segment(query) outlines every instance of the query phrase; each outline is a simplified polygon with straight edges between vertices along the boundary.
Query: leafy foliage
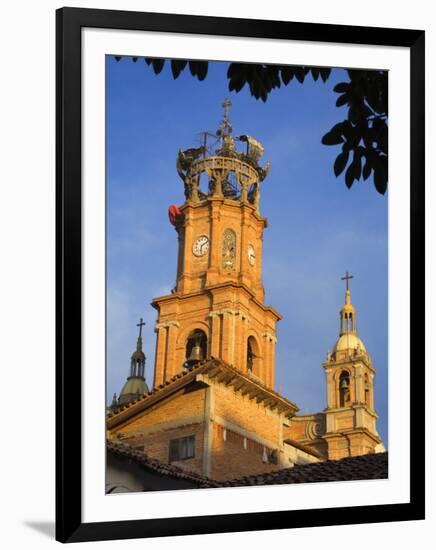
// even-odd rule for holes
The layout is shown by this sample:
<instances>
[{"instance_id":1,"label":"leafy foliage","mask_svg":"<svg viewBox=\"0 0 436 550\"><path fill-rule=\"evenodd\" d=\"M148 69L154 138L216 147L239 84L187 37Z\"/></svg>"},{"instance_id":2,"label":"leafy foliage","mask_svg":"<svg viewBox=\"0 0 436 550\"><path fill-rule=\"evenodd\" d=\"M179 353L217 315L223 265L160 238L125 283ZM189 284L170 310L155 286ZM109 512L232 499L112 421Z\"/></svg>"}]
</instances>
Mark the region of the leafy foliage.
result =
<instances>
[{"instance_id":1,"label":"leafy foliage","mask_svg":"<svg viewBox=\"0 0 436 550\"><path fill-rule=\"evenodd\" d=\"M388 84L387 73L382 71L348 70L349 82L341 82L335 86L334 91L340 94L336 102L337 107L348 106L347 118L333 126L322 138L322 144L330 146L341 145L342 149L336 158L333 168L337 177L345 171L345 184L349 188L362 177L365 181L373 174L374 185L379 193L384 194L387 188L388 176L388 125ZM252 96L265 102L273 89L287 86L293 79L302 84L309 74L315 82L319 79L326 83L332 70L324 67L316 67L238 63L230 63L227 72L230 91L239 92L247 85ZM173 78L177 79L184 70L188 68L192 76L201 81L206 78L208 71L208 61L173 59L169 61ZM152 68L156 75L162 72L166 59L145 57L145 63ZM122 56L115 56L116 61L121 60ZM138 57L132 57L133 62L137 62Z\"/></svg>"},{"instance_id":2,"label":"leafy foliage","mask_svg":"<svg viewBox=\"0 0 436 550\"><path fill-rule=\"evenodd\" d=\"M247 84L250 90L252 96L265 102L272 89L276 88L280 88L282 83L286 86L295 78L299 83L303 83L307 75L310 73L315 81L320 77L325 82L330 75L331 69L325 68L294 66L266 65L262 64L230 63L228 68L227 75L229 82L229 90L238 92Z\"/></svg>"},{"instance_id":3,"label":"leafy foliage","mask_svg":"<svg viewBox=\"0 0 436 550\"><path fill-rule=\"evenodd\" d=\"M353 182L362 178L366 180L373 174L374 184L378 192L382 194L386 193L388 178L388 128L387 124L388 114L387 73L382 71L348 70L350 81L337 84L334 89L336 93L340 94L336 102L336 106L348 105L348 115L346 119L334 125L329 132L323 136L322 143L326 145L342 145L342 150L337 157L334 164L334 172L337 177L348 167L345 172L345 182L348 188L352 187Z\"/></svg>"}]
</instances>

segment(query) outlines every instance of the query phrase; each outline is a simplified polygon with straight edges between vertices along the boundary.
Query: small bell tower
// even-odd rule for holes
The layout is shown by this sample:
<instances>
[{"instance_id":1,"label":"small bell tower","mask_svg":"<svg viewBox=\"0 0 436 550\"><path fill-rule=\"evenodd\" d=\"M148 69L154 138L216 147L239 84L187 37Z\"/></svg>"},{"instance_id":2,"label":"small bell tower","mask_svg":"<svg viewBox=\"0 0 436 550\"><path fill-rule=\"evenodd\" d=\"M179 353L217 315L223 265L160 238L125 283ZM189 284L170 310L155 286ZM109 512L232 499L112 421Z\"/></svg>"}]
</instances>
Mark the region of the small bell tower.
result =
<instances>
[{"instance_id":1,"label":"small bell tower","mask_svg":"<svg viewBox=\"0 0 436 550\"><path fill-rule=\"evenodd\" d=\"M349 281L354 277L347 272L345 276L340 279L346 281L345 302L340 311L340 328L339 337L331 352L327 353L327 359L323 366L326 374L327 397L326 420L326 433L323 437L328 443L328 459L338 459L348 456L355 456L374 452L379 449L381 441L376 428L376 421L378 417L374 407L374 393L373 389L375 373L371 358L357 332L356 309L352 304Z\"/></svg>"},{"instance_id":2,"label":"small bell tower","mask_svg":"<svg viewBox=\"0 0 436 550\"><path fill-rule=\"evenodd\" d=\"M145 379L145 368L146 358L144 353L142 350L142 328L145 324L142 317L137 325L139 328L139 333L137 341L136 350L132 353L130 365L130 372L126 382L121 391L118 400L118 404L121 405L134 401L137 397L148 392L148 388Z\"/></svg>"},{"instance_id":3,"label":"small bell tower","mask_svg":"<svg viewBox=\"0 0 436 550\"><path fill-rule=\"evenodd\" d=\"M185 202L180 206L172 205L169 210L169 217L176 230L178 239L178 254L175 287L170 295L156 298L151 302L158 312L154 386L159 385L179 371L209 357L220 358L269 387L274 388L274 351L276 340L276 323L282 317L273 308L264 304L264 290L262 280L262 255L263 233L268 221L260 214L260 188L269 171L269 162L264 167L258 162L264 151L263 145L249 135L234 136L229 113L231 102L225 99L223 118L216 132L203 132L201 146L179 151L176 163L177 171L183 183Z\"/></svg>"}]
</instances>

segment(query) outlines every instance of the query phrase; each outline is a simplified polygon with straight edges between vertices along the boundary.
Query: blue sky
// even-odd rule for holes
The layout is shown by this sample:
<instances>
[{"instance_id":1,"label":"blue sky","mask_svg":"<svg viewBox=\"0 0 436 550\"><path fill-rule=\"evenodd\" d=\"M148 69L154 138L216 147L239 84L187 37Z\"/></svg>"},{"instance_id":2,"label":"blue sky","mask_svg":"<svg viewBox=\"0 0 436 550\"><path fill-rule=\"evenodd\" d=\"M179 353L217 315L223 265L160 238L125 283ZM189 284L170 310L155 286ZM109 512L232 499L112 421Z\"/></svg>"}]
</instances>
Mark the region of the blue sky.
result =
<instances>
[{"instance_id":1,"label":"blue sky","mask_svg":"<svg viewBox=\"0 0 436 550\"><path fill-rule=\"evenodd\" d=\"M344 300L344 284L340 279L347 269L356 277L351 281L352 301L357 309L357 327L376 368L375 395L379 432L387 446L387 197L377 193L370 178L367 182L356 182L348 191L342 177L336 178L332 169L338 148L321 145L321 136L346 115L346 108L335 108L336 93L332 92L335 83L347 79L344 70L334 70L326 84L309 79L302 85L295 81L271 93L266 103L253 99L246 88L237 94L228 92L225 63L211 62L206 80L200 83L186 71L174 82L168 64L158 77L141 59L136 64L127 58L118 63L111 57L107 57L107 323L108 330L107 381L108 400L121 389L129 370L130 356L136 345L138 318L143 317L147 323L143 331L147 381L150 386L153 379L156 311L149 305L153 297L168 294L176 280L177 234L168 221L168 205L184 203L183 184L176 172L175 162L178 150L198 145L198 132L205 130L216 131L222 116L222 101L227 96L233 101L230 116L235 135L250 134L265 145L264 162L271 161L271 170L263 185L260 208L270 225L264 232L263 277L266 294L265 302L278 310L284 317L278 324L278 342L276 350L276 388L300 406L300 412L320 412L326 405L326 390L322 363L338 337L340 308Z\"/></svg>"}]
</instances>

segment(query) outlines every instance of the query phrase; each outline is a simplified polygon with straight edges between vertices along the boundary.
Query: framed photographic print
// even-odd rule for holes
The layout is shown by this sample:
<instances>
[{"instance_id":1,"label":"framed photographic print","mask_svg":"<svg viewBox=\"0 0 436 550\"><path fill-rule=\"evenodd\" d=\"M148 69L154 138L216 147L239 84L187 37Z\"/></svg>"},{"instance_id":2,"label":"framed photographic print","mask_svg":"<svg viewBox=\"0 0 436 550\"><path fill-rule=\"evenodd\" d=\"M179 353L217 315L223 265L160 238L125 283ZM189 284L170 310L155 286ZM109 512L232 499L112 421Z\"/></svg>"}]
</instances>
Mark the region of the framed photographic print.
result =
<instances>
[{"instance_id":1,"label":"framed photographic print","mask_svg":"<svg viewBox=\"0 0 436 550\"><path fill-rule=\"evenodd\" d=\"M66 542L424 519L424 372L420 367L424 362L424 35L422 31L68 8L57 13L57 539Z\"/></svg>"}]
</instances>

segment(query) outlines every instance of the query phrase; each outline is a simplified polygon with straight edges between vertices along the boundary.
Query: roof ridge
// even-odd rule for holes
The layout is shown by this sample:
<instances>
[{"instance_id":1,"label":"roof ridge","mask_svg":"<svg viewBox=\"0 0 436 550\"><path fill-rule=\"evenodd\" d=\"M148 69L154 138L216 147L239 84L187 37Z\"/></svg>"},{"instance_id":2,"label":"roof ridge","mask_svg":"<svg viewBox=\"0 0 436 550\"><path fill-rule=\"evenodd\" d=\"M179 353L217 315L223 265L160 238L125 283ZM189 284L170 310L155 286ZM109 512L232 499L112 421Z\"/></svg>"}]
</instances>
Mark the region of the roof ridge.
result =
<instances>
[{"instance_id":1,"label":"roof ridge","mask_svg":"<svg viewBox=\"0 0 436 550\"><path fill-rule=\"evenodd\" d=\"M223 482L223 486L228 486L260 485L279 483L301 483L329 481L347 481L363 479L382 479L387 477L388 467L388 452L384 452L350 457L345 457L341 459L329 460L304 464L296 464L292 467L242 477ZM371 465L376 468L372 470L358 470L362 462L364 466ZM306 474L312 474L307 477Z\"/></svg>"},{"instance_id":2,"label":"roof ridge","mask_svg":"<svg viewBox=\"0 0 436 550\"><path fill-rule=\"evenodd\" d=\"M120 416L124 412L131 407L151 398L186 376L200 373L210 365L214 365L228 369L237 376L241 377L249 383L279 400L287 406L293 408L294 412L298 411L298 406L284 396L278 393L273 389L267 387L252 379L243 372L221 358L212 356L201 361L197 364L190 368L185 368L175 374L170 378L147 393L137 398L136 400L121 406L116 411L112 412L107 415L107 420L111 423Z\"/></svg>"},{"instance_id":3,"label":"roof ridge","mask_svg":"<svg viewBox=\"0 0 436 550\"><path fill-rule=\"evenodd\" d=\"M190 368L184 368L176 373L169 379L158 385L153 387L151 391L145 393L129 403L128 403L117 408L117 410L112 412L107 415L108 418L112 418L116 416L131 406L152 396L161 391L172 383L197 370L211 360L212 358L200 361L198 364Z\"/></svg>"},{"instance_id":4,"label":"roof ridge","mask_svg":"<svg viewBox=\"0 0 436 550\"><path fill-rule=\"evenodd\" d=\"M201 482L201 488L212 487L221 487L220 483L208 477L189 470L185 470L176 465L165 463L156 458L151 457L144 452L135 449L125 442L119 442L107 439L106 441L107 449L123 456L129 457L144 466L148 467L154 471L163 474L178 478L186 479L194 481Z\"/></svg>"}]
</instances>

